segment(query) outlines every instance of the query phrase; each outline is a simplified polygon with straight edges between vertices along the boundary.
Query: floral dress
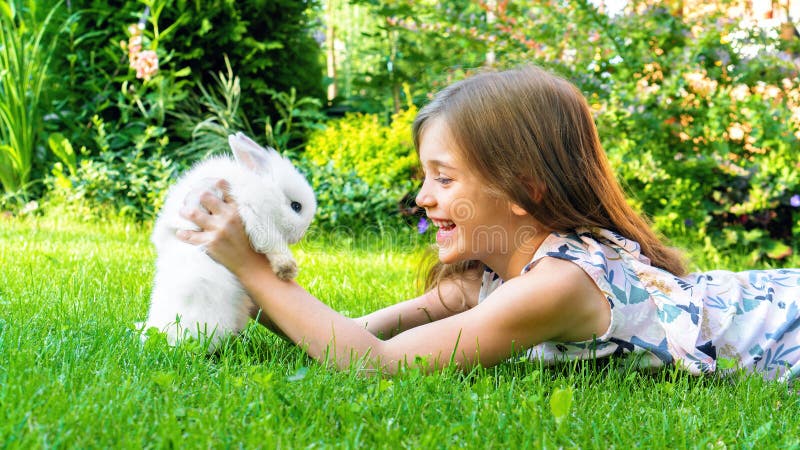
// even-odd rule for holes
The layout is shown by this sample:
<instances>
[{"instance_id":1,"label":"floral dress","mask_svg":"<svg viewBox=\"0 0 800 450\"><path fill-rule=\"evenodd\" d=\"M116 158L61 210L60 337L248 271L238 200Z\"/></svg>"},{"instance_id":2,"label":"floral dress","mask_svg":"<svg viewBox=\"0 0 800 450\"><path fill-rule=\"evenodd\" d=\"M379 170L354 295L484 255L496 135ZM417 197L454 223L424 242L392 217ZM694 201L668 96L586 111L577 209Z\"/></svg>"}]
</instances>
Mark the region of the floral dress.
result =
<instances>
[{"instance_id":1,"label":"floral dress","mask_svg":"<svg viewBox=\"0 0 800 450\"><path fill-rule=\"evenodd\" d=\"M788 381L800 375L800 269L781 269L734 272L717 270L678 277L662 269L651 266L649 260L641 254L639 244L608 230L581 228L572 233L550 233L521 273L527 273L543 256L572 261L585 271L604 294L611 307L611 319L609 329L596 339L580 342L544 342L528 350L529 357L549 362L610 356L634 356L638 367L654 367L671 364L679 365L693 374L713 373L738 368L762 373L765 377ZM503 280L486 267L478 300L483 301Z\"/></svg>"}]
</instances>

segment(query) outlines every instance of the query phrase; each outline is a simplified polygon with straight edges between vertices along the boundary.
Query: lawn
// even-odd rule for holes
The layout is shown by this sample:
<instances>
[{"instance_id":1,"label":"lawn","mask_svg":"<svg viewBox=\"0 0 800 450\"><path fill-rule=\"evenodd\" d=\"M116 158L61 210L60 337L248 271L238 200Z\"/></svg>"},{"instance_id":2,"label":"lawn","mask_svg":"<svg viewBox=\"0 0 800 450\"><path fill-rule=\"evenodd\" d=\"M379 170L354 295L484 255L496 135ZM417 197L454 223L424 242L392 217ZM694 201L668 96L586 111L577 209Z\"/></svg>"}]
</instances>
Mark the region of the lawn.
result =
<instances>
[{"instance_id":1,"label":"lawn","mask_svg":"<svg viewBox=\"0 0 800 450\"><path fill-rule=\"evenodd\" d=\"M548 368L521 359L465 374L450 371L427 376L410 367L395 378L366 378L350 372L334 372L307 358L301 351L254 324L213 358L205 355L194 345L169 348L156 339L142 345L132 325L145 317L154 257L146 229L123 222L98 224L48 218L29 220L0 218L0 442L4 448L74 447L129 448L307 447L366 448L634 448L800 448L800 396L795 388L746 376L723 379L695 378L669 368L651 374L634 371L620 364L578 364ZM354 316L415 294L416 265L421 255L420 245L409 242L365 240L317 235L295 247L302 268L299 282L338 310ZM726 260L735 266L747 264L730 255ZM709 261L698 255L701 266Z\"/></svg>"}]
</instances>

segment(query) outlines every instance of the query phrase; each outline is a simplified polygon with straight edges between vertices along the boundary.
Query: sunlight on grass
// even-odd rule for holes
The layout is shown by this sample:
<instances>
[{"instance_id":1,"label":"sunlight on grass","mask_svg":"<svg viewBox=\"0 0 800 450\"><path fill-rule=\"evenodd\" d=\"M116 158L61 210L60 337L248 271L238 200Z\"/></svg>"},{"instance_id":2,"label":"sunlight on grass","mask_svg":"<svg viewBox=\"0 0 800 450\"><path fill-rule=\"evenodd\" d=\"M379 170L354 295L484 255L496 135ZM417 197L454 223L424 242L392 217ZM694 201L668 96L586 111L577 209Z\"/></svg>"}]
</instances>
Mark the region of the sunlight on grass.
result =
<instances>
[{"instance_id":1,"label":"sunlight on grass","mask_svg":"<svg viewBox=\"0 0 800 450\"><path fill-rule=\"evenodd\" d=\"M522 359L513 359L497 367L464 374L449 371L427 377L411 366L395 378L364 378L353 372L333 372L307 358L302 352L253 323L212 358L193 345L172 348L157 339L142 346L133 326L146 312L155 255L148 241L148 229L124 223L92 224L44 219L36 221L0 220L0 416L0 441L13 448L50 447L287 447L442 448L639 447L722 448L726 446L787 448L800 446L800 396L783 385L752 378L699 379L670 368L650 374L631 371L622 364L576 363L550 368ZM327 245L307 241L294 249L302 268L299 281L339 311L355 316L416 293L415 274L422 247L398 246L385 251L375 246Z\"/></svg>"}]
</instances>

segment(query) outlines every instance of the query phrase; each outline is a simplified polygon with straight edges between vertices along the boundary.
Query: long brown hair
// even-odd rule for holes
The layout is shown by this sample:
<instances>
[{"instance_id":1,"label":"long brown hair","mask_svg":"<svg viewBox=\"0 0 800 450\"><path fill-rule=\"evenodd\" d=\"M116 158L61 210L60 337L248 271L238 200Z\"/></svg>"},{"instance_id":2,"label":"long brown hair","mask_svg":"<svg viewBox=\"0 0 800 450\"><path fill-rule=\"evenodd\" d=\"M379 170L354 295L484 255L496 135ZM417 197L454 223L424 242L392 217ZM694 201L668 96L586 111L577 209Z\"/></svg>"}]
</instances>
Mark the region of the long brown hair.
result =
<instances>
[{"instance_id":1,"label":"long brown hair","mask_svg":"<svg viewBox=\"0 0 800 450\"><path fill-rule=\"evenodd\" d=\"M602 148L590 108L581 92L570 82L541 68L528 66L500 72L484 72L453 84L439 92L430 103L421 109L413 124L413 138L417 150L426 125L432 118L444 120L456 147L466 163L478 173L490 189L494 190L526 210L536 221L548 229L556 231L572 231L579 227L597 227L611 230L640 243L642 253L655 265L679 276L686 273L685 263L680 252L665 245L652 229L648 221L634 211L627 201ZM440 267L434 269L428 280L435 284L442 274L459 269ZM462 264L466 269L475 264Z\"/></svg>"}]
</instances>

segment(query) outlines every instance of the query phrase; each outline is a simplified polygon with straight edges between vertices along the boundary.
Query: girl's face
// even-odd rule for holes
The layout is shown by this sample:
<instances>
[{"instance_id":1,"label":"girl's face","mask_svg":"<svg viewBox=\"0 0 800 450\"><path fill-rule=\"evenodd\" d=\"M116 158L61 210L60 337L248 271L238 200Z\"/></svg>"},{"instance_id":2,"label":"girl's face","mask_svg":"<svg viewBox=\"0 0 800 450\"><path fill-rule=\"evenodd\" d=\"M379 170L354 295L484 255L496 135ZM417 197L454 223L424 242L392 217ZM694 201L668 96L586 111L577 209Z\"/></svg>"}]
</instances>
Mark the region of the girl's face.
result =
<instances>
[{"instance_id":1,"label":"girl's face","mask_svg":"<svg viewBox=\"0 0 800 450\"><path fill-rule=\"evenodd\" d=\"M485 263L514 251L520 228L520 214L513 211L511 202L489 191L484 182L463 162L455 148L445 122L440 119L431 119L421 136L419 148L419 156L425 176L422 187L416 198L416 203L425 209L429 219L438 228L436 238L441 263L452 263L464 260L479 260Z\"/></svg>"}]
</instances>

